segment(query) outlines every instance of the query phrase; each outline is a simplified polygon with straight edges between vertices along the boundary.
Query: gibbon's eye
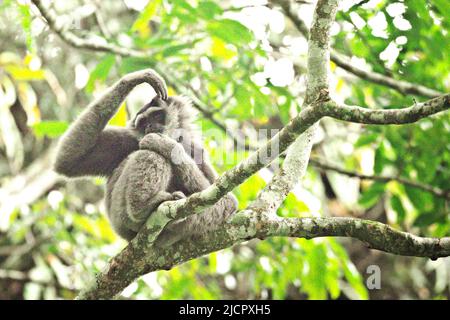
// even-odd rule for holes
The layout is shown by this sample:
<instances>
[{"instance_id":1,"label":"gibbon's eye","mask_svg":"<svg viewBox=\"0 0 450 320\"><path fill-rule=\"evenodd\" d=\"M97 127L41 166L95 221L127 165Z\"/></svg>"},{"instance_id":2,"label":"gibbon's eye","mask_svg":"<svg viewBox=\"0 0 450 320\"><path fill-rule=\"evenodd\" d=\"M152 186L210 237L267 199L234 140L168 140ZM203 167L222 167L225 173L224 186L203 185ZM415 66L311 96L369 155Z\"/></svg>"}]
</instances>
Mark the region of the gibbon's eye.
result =
<instances>
[{"instance_id":1,"label":"gibbon's eye","mask_svg":"<svg viewBox=\"0 0 450 320\"><path fill-rule=\"evenodd\" d=\"M146 117L142 115L138 115L136 118L135 122L134 124L135 128L141 129L145 128L147 121Z\"/></svg>"},{"instance_id":2,"label":"gibbon's eye","mask_svg":"<svg viewBox=\"0 0 450 320\"><path fill-rule=\"evenodd\" d=\"M151 114L152 118L155 123L164 124L165 122L166 114L164 110L159 110L155 112L154 112Z\"/></svg>"}]
</instances>

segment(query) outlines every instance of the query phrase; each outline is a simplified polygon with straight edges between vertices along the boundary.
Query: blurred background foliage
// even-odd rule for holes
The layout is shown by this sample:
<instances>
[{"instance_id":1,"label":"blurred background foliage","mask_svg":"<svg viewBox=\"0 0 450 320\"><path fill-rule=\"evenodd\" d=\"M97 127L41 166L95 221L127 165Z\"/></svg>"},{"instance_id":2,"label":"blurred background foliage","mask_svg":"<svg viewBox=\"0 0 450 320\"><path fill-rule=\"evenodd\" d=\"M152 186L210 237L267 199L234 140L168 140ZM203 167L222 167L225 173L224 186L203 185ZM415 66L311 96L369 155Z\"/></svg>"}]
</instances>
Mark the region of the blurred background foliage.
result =
<instances>
[{"instance_id":1,"label":"blurred background foliage","mask_svg":"<svg viewBox=\"0 0 450 320\"><path fill-rule=\"evenodd\" d=\"M255 133L261 129L279 129L298 113L304 97L307 42L276 1L268 4L264 1L152 0L97 1L93 0L42 1L57 17L57 23L78 37L96 43L132 48L143 55L128 55L72 47L52 31L29 1L2 0L0 7L0 299L69 299L126 244L112 232L104 213L102 179L64 181L50 169L56 140L86 105L112 83L128 72L151 67L162 73L168 82L170 94L185 94L192 97L199 112L198 123L205 134L205 144L218 171L223 173L248 155L250 148L232 148L241 135L247 136L245 146L255 148L267 138ZM146 275L125 290L122 297L133 299L249 299L360 299L403 298L448 299L450 295L450 259L429 260L400 257L369 250L361 243L347 239L296 239L275 238L262 241L251 241L184 264L175 268ZM444 190L449 190L450 120L448 113L405 126L363 126L324 119L312 153L312 163L303 182L288 197L278 213L283 216L349 216L377 220L418 235L441 237L450 235L449 204L445 197L398 181L399 177ZM333 47L358 67L446 92L450 88L448 35L450 6L447 0L422 0L398 1L371 0L367 1L341 1L341 9L333 29ZM408 95L354 76L332 63L332 94L337 100L370 108L407 106L426 98ZM134 90L110 124L123 126L132 114L152 97L153 91L143 84ZM234 191L243 209L273 175L269 167L256 174ZM385 181L363 180L320 167L320 161L354 173L394 177ZM378 265L381 270L381 290L367 290L368 265ZM311 22L314 1L299 1L292 6L308 26Z\"/></svg>"}]
</instances>

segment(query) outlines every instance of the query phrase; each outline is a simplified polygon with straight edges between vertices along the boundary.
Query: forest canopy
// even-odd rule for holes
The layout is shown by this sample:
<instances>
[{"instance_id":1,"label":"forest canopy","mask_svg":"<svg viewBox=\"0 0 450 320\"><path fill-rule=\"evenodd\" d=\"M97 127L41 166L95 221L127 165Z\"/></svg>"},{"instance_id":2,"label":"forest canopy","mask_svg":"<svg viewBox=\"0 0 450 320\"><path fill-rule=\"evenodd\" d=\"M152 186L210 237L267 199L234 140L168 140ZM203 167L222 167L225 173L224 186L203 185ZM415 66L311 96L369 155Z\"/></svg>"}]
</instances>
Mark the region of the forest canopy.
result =
<instances>
[{"instance_id":1,"label":"forest canopy","mask_svg":"<svg viewBox=\"0 0 450 320\"><path fill-rule=\"evenodd\" d=\"M385 0L253 1L173 0L74 1L2 0L0 10L0 299L72 299L77 298L192 299L449 299L450 295L450 119L449 2L444 0L389 1ZM184 95L192 101L205 150L220 177L211 187L173 205L170 212L162 204L130 244L118 237L109 224L103 199L105 178L65 179L52 168L59 139L85 108L126 75L151 68L165 79L169 96ZM229 191L238 198L238 211L230 220L198 239L188 239L169 248L155 248L153 240L169 220L196 214L217 201ZM147 83L134 87L107 125L124 127L156 93Z\"/></svg>"}]
</instances>

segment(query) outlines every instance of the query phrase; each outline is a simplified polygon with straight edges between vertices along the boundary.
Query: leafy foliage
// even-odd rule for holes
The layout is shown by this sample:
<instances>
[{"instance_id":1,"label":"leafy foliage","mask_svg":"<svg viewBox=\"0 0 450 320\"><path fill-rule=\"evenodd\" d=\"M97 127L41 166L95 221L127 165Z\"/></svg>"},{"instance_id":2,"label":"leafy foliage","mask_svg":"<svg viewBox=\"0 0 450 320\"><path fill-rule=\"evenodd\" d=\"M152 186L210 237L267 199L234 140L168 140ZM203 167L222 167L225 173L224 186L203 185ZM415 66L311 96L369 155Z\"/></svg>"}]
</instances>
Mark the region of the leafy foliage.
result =
<instances>
[{"instance_id":1,"label":"leafy foliage","mask_svg":"<svg viewBox=\"0 0 450 320\"><path fill-rule=\"evenodd\" d=\"M105 25L111 34L108 41L149 53L148 57L119 56L113 53L83 51L69 47L42 26L28 6L9 1L0 2L0 25L6 32L0 37L6 46L0 53L0 175L3 192L17 173L27 171L45 152L86 104L113 82L126 73L149 67L155 68L167 77L170 94L194 94L207 108L207 116L200 114L198 123L206 133L215 130L215 134L205 137L205 143L218 170L223 173L250 154L248 150L230 150L234 142L216 123L222 123L247 133L249 142L259 145L256 129L279 129L299 111L304 95L304 76L298 68L291 82L278 86L268 64L287 58L298 66L306 63L300 35L294 26L286 24L282 33L275 32L270 17L281 9L265 7L261 23L250 19L256 15L246 8L229 7L227 2L203 0L152 0L138 13L119 1L97 8L106 21L115 22ZM125 290L123 295L135 298L181 299L258 298L361 299L387 297L421 297L424 289L416 284L409 288L409 270L420 270L428 291L426 298L446 298L450 291L449 285L436 285L450 269L431 264L425 271L425 261L383 260L356 244L330 239L309 240L277 238L263 241L252 241L187 263L168 272L159 272L145 276ZM102 268L109 257L118 252L125 243L114 235L104 214L99 187L102 179L92 179L79 186L80 182L56 183L31 200L24 196L22 205L12 208L0 205L0 249L21 246L32 249L0 257L0 269L18 270L28 276L19 283L20 291L5 298L72 298L87 282L87 277ZM342 53L361 58L376 72L448 92L450 47L444 45L448 37L450 7L445 0L413 0L406 2L403 17L412 27L404 31L398 28L398 18L389 14L391 1L375 1L377 6L356 5L338 15L338 30L334 36L334 48ZM313 156L339 163L346 169L370 174L398 176L443 189L449 189L450 173L449 114L424 120L417 124L399 127L346 125L323 121L323 136L314 149ZM292 192L278 211L279 215L289 217L321 215L367 216L381 203L381 219L398 228L427 236L448 236L450 228L448 201L423 190L394 181L386 182L361 181L318 171L311 167L301 186ZM349 103L371 108L407 106L422 98L403 95L389 88L360 79L350 79L333 65L334 94ZM367 290L364 283L366 258L383 265L384 277L395 270L403 276L399 289L393 281L379 293ZM58 14L83 27L74 33L87 37L100 31L95 18L71 16L71 11L81 4L70 1L55 7ZM268 180L266 168L235 189L242 209L249 204ZM142 89L139 96L130 97L111 121L110 125L125 126L130 112L149 100L149 89ZM380 14L386 19L385 36L376 36L370 20ZM392 61L380 59L390 43L395 47L396 58ZM358 29L351 15L357 14L366 24ZM10 282L0 279L0 288L7 288L12 287ZM312 13L312 6L305 5L302 9ZM66 98L73 108L61 103ZM12 42L10 34L20 34Z\"/></svg>"}]
</instances>

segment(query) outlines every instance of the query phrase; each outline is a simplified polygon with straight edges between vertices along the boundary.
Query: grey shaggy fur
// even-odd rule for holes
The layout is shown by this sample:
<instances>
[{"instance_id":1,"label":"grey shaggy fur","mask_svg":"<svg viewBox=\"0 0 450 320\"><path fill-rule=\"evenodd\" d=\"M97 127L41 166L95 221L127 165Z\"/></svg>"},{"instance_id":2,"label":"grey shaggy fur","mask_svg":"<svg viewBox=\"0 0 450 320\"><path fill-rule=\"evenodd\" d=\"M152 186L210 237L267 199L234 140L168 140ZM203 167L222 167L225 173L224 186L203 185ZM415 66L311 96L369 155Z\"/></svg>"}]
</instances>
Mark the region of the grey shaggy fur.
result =
<instances>
[{"instance_id":1,"label":"grey shaggy fur","mask_svg":"<svg viewBox=\"0 0 450 320\"><path fill-rule=\"evenodd\" d=\"M89 105L87 109L71 126L61 140L55 163L55 171L69 177L92 175L108 177L105 199L109 218L114 229L121 237L131 241L148 217L164 201L179 199L205 189L216 179L217 174L209 162L201 141L201 137L194 125L195 113L190 101L185 97L169 97L165 100L157 97L139 111L126 128L105 128L108 121L115 113L125 97L139 81L129 75L116 84L98 100ZM203 213L170 223L158 239L159 245L169 245L185 237L195 235L212 229L235 211L237 207L237 199L230 193ZM158 89L166 87L157 74L150 73L151 81L147 80L164 99L167 94Z\"/></svg>"}]
</instances>

